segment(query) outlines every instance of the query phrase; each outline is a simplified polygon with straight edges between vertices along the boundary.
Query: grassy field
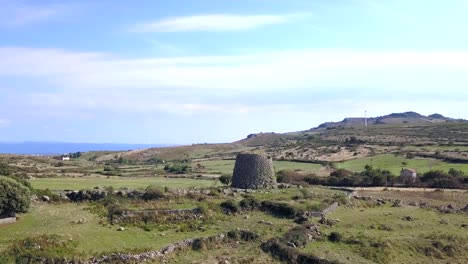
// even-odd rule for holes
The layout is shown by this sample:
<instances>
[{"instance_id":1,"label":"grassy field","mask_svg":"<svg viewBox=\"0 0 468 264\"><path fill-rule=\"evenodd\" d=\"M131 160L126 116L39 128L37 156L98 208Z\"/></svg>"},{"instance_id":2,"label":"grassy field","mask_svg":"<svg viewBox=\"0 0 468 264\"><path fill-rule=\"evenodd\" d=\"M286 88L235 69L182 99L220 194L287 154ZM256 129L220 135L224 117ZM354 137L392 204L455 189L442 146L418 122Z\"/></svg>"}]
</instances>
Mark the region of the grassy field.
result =
<instances>
[{"instance_id":1,"label":"grassy field","mask_svg":"<svg viewBox=\"0 0 468 264\"><path fill-rule=\"evenodd\" d=\"M233 160L209 160L211 161L196 162L193 164L200 164L205 167L204 171L208 173L230 174L232 175L234 167L235 161ZM286 170L299 170L312 173L316 172L323 166L319 164L285 161L273 161L275 171ZM196 168L196 165L193 167Z\"/></svg>"},{"instance_id":2,"label":"grassy field","mask_svg":"<svg viewBox=\"0 0 468 264\"><path fill-rule=\"evenodd\" d=\"M461 225L466 223L466 214L443 214L436 211L407 206L399 207L393 207L387 205L378 207L364 207L360 206L341 207L328 216L333 219L340 219L340 223L332 228L324 230L327 234L337 231L342 237L343 241L335 243L327 241L320 241L309 244L305 249L306 252L315 254L324 258L337 260L344 263L466 263L468 246L468 232ZM414 221L404 221L405 216L412 216ZM440 243L442 247L438 248Z\"/></svg>"},{"instance_id":3,"label":"grassy field","mask_svg":"<svg viewBox=\"0 0 468 264\"><path fill-rule=\"evenodd\" d=\"M391 154L383 154L381 155L377 155L372 157L368 157L359 159L336 163L336 167L346 169L351 171L358 172L364 170L365 165L370 165L372 164L374 168L389 169L394 175L399 175L402 168L412 168L417 169L418 173L422 173L426 172L430 170L440 170L447 171L451 168L462 170L468 176L468 164L447 163L439 160L431 159L419 159L421 158L408 159L400 156L396 156ZM406 162L406 165L402 164Z\"/></svg>"},{"instance_id":4,"label":"grassy field","mask_svg":"<svg viewBox=\"0 0 468 264\"><path fill-rule=\"evenodd\" d=\"M115 188L119 188L126 187L132 189L143 189L150 185L154 185L163 187L176 188L203 187L210 187L218 185L218 181L212 180L180 179L156 177L134 178L110 177L108 178L103 176L101 177L89 177L67 178L38 178L30 181L33 187L38 189L63 190L70 190L91 189L95 187L106 187L111 186Z\"/></svg>"},{"instance_id":5,"label":"grassy field","mask_svg":"<svg viewBox=\"0 0 468 264\"><path fill-rule=\"evenodd\" d=\"M109 225L106 220L90 212L91 204L87 203L61 203L57 204L33 203L29 213L19 215L20 220L15 224L0 227L0 256L14 240L45 234L56 234L78 242L77 249L88 257L104 252L114 252L157 250L171 243L189 238L201 237L224 233L239 227L252 230L266 238L277 236L294 225L290 220L277 218L258 211L250 212L248 219L242 215L229 216L215 212L216 221L204 223L204 231L181 231L176 228L169 228L162 230L156 228L146 231L139 227L130 225L122 232L117 231L117 226ZM270 225L259 223L261 221L268 221L274 224ZM81 224L76 224L76 220L82 220Z\"/></svg>"}]
</instances>

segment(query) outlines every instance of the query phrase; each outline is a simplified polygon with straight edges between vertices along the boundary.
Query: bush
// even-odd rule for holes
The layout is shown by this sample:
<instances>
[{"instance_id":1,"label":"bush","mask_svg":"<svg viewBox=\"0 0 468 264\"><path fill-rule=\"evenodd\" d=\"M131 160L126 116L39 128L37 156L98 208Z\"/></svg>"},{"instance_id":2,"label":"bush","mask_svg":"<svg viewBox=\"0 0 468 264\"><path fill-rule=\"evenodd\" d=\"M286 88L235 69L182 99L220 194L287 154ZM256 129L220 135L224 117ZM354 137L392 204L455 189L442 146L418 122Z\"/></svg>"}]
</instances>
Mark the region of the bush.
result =
<instances>
[{"instance_id":1,"label":"bush","mask_svg":"<svg viewBox=\"0 0 468 264\"><path fill-rule=\"evenodd\" d=\"M163 188L156 186L148 186L145 191L145 192L142 197L143 199L147 201L150 200L156 200L161 199L165 197L164 190Z\"/></svg>"},{"instance_id":2,"label":"bush","mask_svg":"<svg viewBox=\"0 0 468 264\"><path fill-rule=\"evenodd\" d=\"M286 203L282 203L269 201L263 201L261 204L261 210L269 213L275 216L285 218L294 219L297 213L296 208L295 208L291 205Z\"/></svg>"},{"instance_id":3,"label":"bush","mask_svg":"<svg viewBox=\"0 0 468 264\"><path fill-rule=\"evenodd\" d=\"M421 182L427 186L429 187L436 188L462 188L463 186L463 176L459 176L461 175L455 170L450 170L451 174L446 173L440 170L432 170L434 171L425 172L421 178Z\"/></svg>"},{"instance_id":4,"label":"bush","mask_svg":"<svg viewBox=\"0 0 468 264\"><path fill-rule=\"evenodd\" d=\"M281 239L281 242L287 245L293 244L297 247L303 247L307 245L308 241L308 231L306 227L304 226L297 226L288 231Z\"/></svg>"},{"instance_id":5,"label":"bush","mask_svg":"<svg viewBox=\"0 0 468 264\"><path fill-rule=\"evenodd\" d=\"M220 204L221 208L223 209L225 213L236 213L240 212L240 208L238 204L233 200L229 200Z\"/></svg>"},{"instance_id":6,"label":"bush","mask_svg":"<svg viewBox=\"0 0 468 264\"><path fill-rule=\"evenodd\" d=\"M4 215L11 216L17 213L26 212L29 207L30 203L30 190L26 187L20 183L12 179L8 178L4 176L0 176L0 216Z\"/></svg>"},{"instance_id":7,"label":"bush","mask_svg":"<svg viewBox=\"0 0 468 264\"><path fill-rule=\"evenodd\" d=\"M284 170L280 170L277 174L277 182L284 183L294 184L305 185L308 183L308 179L310 178L314 178L317 176L314 174L308 174L300 173L297 171Z\"/></svg>"},{"instance_id":8,"label":"bush","mask_svg":"<svg viewBox=\"0 0 468 264\"><path fill-rule=\"evenodd\" d=\"M239 204L243 211L244 210L254 210L259 208L261 204L257 199L251 196L250 196L246 198L242 200L241 200Z\"/></svg>"},{"instance_id":9,"label":"bush","mask_svg":"<svg viewBox=\"0 0 468 264\"><path fill-rule=\"evenodd\" d=\"M232 176L231 175L223 174L225 175L221 175L219 178L219 181L223 184L227 186L229 186L231 184L232 180Z\"/></svg>"},{"instance_id":10,"label":"bush","mask_svg":"<svg viewBox=\"0 0 468 264\"><path fill-rule=\"evenodd\" d=\"M332 232L328 237L328 240L332 242L338 242L342 241L342 236L341 234L336 232Z\"/></svg>"}]
</instances>

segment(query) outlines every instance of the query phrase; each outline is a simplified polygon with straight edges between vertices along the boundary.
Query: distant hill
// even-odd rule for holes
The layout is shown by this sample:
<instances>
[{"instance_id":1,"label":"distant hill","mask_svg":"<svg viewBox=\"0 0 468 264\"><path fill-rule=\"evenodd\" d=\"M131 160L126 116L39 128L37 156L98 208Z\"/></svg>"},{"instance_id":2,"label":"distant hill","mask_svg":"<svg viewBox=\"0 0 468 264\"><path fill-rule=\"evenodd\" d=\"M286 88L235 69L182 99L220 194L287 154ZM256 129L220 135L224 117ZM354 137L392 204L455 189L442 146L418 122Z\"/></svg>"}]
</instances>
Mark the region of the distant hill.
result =
<instances>
[{"instance_id":1,"label":"distant hill","mask_svg":"<svg viewBox=\"0 0 468 264\"><path fill-rule=\"evenodd\" d=\"M100 150L111 151L123 151L167 146L169 145L155 144L130 144L108 143L71 143L49 142L20 142L16 143L0 143L0 154L17 154L40 155L46 155L63 154L75 152L102 151Z\"/></svg>"},{"instance_id":2,"label":"distant hill","mask_svg":"<svg viewBox=\"0 0 468 264\"><path fill-rule=\"evenodd\" d=\"M393 113L388 115L376 117L371 117L367 118L367 122L369 126L373 125L392 124L426 124L448 122L467 122L466 120L449 118L437 113L427 116L422 115L418 113L409 111L411 112L397 113ZM338 122L327 122L320 125L314 129L323 129L337 127L357 127L365 125L365 117L350 117Z\"/></svg>"}]
</instances>

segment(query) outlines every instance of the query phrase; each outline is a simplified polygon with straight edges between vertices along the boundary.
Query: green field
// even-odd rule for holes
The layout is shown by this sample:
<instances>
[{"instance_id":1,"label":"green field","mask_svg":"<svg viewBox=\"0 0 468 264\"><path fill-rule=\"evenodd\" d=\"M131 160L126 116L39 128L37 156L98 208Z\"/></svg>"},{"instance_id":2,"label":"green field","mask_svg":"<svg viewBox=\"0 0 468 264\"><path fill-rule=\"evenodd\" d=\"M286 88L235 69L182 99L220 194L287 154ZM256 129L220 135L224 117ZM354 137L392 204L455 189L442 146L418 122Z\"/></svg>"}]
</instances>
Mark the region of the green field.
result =
<instances>
[{"instance_id":1,"label":"green field","mask_svg":"<svg viewBox=\"0 0 468 264\"><path fill-rule=\"evenodd\" d=\"M319 241L311 243L303 250L308 253L312 253L323 258L340 261L342 263L466 263L468 246L468 233L462 224L466 223L466 214L445 214L430 210L407 206L399 207L392 207L388 205L370 208L364 205L351 208L341 207L327 217L341 220L337 225L323 231L327 234L337 231L342 237L342 242ZM414 221L404 221L405 216L412 216Z\"/></svg>"},{"instance_id":2,"label":"green field","mask_svg":"<svg viewBox=\"0 0 468 264\"><path fill-rule=\"evenodd\" d=\"M231 174L232 175L234 167L235 161L233 160L212 160L208 161L198 162L194 163L196 164L198 163L205 167L204 171L208 173ZM276 172L283 170L301 170L301 171L313 173L319 170L323 166L319 164L285 161L274 161L273 164Z\"/></svg>"},{"instance_id":3,"label":"green field","mask_svg":"<svg viewBox=\"0 0 468 264\"><path fill-rule=\"evenodd\" d=\"M79 177L77 178L38 178L30 181L33 187L38 189L63 190L70 190L91 189L95 187L107 187L111 186L115 188L121 188L126 187L132 189L143 189L150 185L154 185L163 187L176 188L205 187L210 187L218 185L218 181L212 180L180 179L156 177L123 178L121 177Z\"/></svg>"},{"instance_id":4,"label":"green field","mask_svg":"<svg viewBox=\"0 0 468 264\"><path fill-rule=\"evenodd\" d=\"M371 163L374 168L378 168L390 170L394 174L398 176L402 168L411 168L416 169L418 173L422 173L426 172L430 170L440 170L447 171L451 168L462 170L468 176L468 164L447 163L439 160L431 159L424 159L420 158L408 159L401 156L397 156L390 154L383 154L371 157L367 157L359 159L340 162L335 163L337 167L349 170L355 172L359 172L364 170L365 165L371 165ZM403 165L404 161L407 165Z\"/></svg>"}]
</instances>

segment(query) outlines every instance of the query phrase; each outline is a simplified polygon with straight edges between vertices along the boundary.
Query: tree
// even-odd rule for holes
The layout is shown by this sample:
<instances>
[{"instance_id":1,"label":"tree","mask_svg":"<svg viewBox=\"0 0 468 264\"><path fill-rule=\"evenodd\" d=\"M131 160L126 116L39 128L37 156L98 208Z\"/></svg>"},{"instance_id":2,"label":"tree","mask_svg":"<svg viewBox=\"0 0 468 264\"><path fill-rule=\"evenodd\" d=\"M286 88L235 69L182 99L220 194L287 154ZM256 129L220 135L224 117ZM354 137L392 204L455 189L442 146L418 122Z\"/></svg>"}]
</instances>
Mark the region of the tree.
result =
<instances>
[{"instance_id":1,"label":"tree","mask_svg":"<svg viewBox=\"0 0 468 264\"><path fill-rule=\"evenodd\" d=\"M219 179L220 182L225 185L228 186L231 184L232 180L232 176L230 175L221 175Z\"/></svg>"},{"instance_id":2,"label":"tree","mask_svg":"<svg viewBox=\"0 0 468 264\"><path fill-rule=\"evenodd\" d=\"M17 213L26 212L29 207L30 203L30 191L27 187L20 183L10 178L0 176L0 216L13 216Z\"/></svg>"}]
</instances>

